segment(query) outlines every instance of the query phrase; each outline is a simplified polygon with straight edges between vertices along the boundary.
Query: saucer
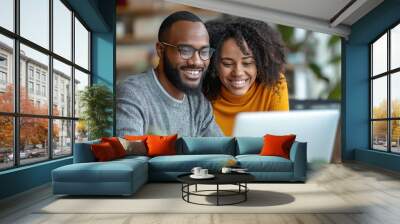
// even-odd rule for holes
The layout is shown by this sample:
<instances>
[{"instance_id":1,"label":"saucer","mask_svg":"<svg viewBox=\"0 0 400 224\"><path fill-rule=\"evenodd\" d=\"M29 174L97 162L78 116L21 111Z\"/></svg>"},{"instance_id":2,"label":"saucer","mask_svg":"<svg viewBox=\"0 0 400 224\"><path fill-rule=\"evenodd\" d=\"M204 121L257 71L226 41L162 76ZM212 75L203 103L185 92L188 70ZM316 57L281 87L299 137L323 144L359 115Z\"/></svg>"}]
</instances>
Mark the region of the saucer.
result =
<instances>
[{"instance_id":1,"label":"saucer","mask_svg":"<svg viewBox=\"0 0 400 224\"><path fill-rule=\"evenodd\" d=\"M203 175L196 175L192 174L191 176L190 174L190 178L197 179L210 179L215 177L215 176L211 174Z\"/></svg>"}]
</instances>

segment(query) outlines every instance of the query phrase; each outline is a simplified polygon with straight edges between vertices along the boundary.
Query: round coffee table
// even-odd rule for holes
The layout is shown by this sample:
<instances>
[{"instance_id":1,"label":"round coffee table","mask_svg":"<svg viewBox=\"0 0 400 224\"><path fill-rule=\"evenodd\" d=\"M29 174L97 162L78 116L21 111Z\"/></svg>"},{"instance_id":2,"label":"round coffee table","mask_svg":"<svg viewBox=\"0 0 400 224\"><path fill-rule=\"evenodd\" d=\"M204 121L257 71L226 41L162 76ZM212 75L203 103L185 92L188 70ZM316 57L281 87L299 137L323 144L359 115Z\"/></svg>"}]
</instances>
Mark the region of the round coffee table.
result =
<instances>
[{"instance_id":1,"label":"round coffee table","mask_svg":"<svg viewBox=\"0 0 400 224\"><path fill-rule=\"evenodd\" d=\"M182 199L187 202L190 203L202 205L216 205L214 204L207 204L197 203L190 200L190 196L193 196L216 197L216 204L217 206L238 204L247 200L247 193L249 190L246 184L255 180L255 177L253 175L246 173L231 173L225 174L219 173L213 174L215 177L211 179L194 179L190 177L191 173L186 174L178 175L177 180L183 184L181 189L182 193ZM229 203L220 203L221 197L229 197L232 196L241 196L240 200ZM216 190L198 190L196 186L200 184L201 185L216 185ZM238 190L228 190L220 189L220 185L234 185L238 186ZM190 186L195 185L195 191L190 191ZM209 192L214 192L217 194L204 194Z\"/></svg>"}]
</instances>

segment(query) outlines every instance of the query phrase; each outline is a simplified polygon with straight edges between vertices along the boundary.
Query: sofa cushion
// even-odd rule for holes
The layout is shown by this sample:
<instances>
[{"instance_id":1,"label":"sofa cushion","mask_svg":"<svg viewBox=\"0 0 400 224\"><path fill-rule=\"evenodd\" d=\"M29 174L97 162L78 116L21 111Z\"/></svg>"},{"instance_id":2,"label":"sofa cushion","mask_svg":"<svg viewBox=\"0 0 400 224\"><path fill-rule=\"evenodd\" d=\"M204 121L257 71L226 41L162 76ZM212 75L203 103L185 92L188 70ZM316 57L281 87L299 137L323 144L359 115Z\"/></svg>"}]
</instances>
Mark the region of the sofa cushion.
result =
<instances>
[{"instance_id":1,"label":"sofa cushion","mask_svg":"<svg viewBox=\"0 0 400 224\"><path fill-rule=\"evenodd\" d=\"M131 163L133 161L138 160L136 161L149 162L147 161L151 158L146 156L131 155L130 156L126 156L126 157L111 161L114 162L124 162ZM133 163L135 163L134 161Z\"/></svg>"},{"instance_id":2,"label":"sofa cushion","mask_svg":"<svg viewBox=\"0 0 400 224\"><path fill-rule=\"evenodd\" d=\"M177 150L177 154L191 155L208 154L218 154L235 155L235 143L234 138L230 137L182 137L179 146Z\"/></svg>"},{"instance_id":3,"label":"sofa cushion","mask_svg":"<svg viewBox=\"0 0 400 224\"><path fill-rule=\"evenodd\" d=\"M237 141L236 150L236 155L251 154L258 154L260 153L264 143L263 141L263 137L236 137L236 143Z\"/></svg>"},{"instance_id":4,"label":"sofa cushion","mask_svg":"<svg viewBox=\"0 0 400 224\"><path fill-rule=\"evenodd\" d=\"M149 169L151 172L158 171L168 172L172 171L177 172L191 172L192 167L202 167L208 169L212 172L218 171L226 164L229 159L236 159L230 155L223 155L207 154L205 155L184 155L164 156L154 157L149 160Z\"/></svg>"},{"instance_id":5,"label":"sofa cushion","mask_svg":"<svg viewBox=\"0 0 400 224\"><path fill-rule=\"evenodd\" d=\"M144 169L145 166L147 166L146 162L139 159L123 159L121 160L117 160L105 162L80 163L72 164L60 167L52 171L53 177L53 181L64 182L128 182L132 181L132 176L134 172L142 172L148 169Z\"/></svg>"},{"instance_id":6,"label":"sofa cushion","mask_svg":"<svg viewBox=\"0 0 400 224\"><path fill-rule=\"evenodd\" d=\"M235 157L238 161L241 168L247 168L249 172L292 172L293 170L293 164L291 160L286 159L282 157L274 156L270 156L250 155L239 155Z\"/></svg>"},{"instance_id":7,"label":"sofa cushion","mask_svg":"<svg viewBox=\"0 0 400 224\"><path fill-rule=\"evenodd\" d=\"M98 144L101 142L100 139L96 139L98 140L89 141L85 142L75 143L74 151L73 156L73 162L75 163L94 162L96 161L96 157L95 159L93 152L91 150L91 145L94 144Z\"/></svg>"}]
</instances>

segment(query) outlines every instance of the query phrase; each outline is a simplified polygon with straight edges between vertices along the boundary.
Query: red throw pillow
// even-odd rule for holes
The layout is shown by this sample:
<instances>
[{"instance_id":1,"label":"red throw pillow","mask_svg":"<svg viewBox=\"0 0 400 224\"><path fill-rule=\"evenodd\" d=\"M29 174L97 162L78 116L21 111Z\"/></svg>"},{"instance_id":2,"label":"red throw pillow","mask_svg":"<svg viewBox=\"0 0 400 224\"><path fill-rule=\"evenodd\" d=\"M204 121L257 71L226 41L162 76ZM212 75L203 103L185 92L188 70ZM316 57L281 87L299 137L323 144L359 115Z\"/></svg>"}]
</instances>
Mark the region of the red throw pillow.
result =
<instances>
[{"instance_id":1,"label":"red throw pillow","mask_svg":"<svg viewBox=\"0 0 400 224\"><path fill-rule=\"evenodd\" d=\"M97 161L109 161L117 158L117 157L114 150L112 146L109 142L104 142L97 144L93 144L91 145L91 149Z\"/></svg>"},{"instance_id":2,"label":"red throw pillow","mask_svg":"<svg viewBox=\"0 0 400 224\"><path fill-rule=\"evenodd\" d=\"M260 155L265 156L278 156L290 159L290 149L294 141L295 141L296 135L290 134L292 135L277 136L266 134L264 137L264 144L262 149L260 153Z\"/></svg>"},{"instance_id":3,"label":"red throw pillow","mask_svg":"<svg viewBox=\"0 0 400 224\"><path fill-rule=\"evenodd\" d=\"M109 142L112 147L114 151L117 158L125 157L126 155L126 151L123 146L120 142L118 138L116 137L103 137L101 140L101 142Z\"/></svg>"},{"instance_id":4,"label":"red throw pillow","mask_svg":"<svg viewBox=\"0 0 400 224\"><path fill-rule=\"evenodd\" d=\"M177 134L169 136L158 136L154 135L148 136L146 141L148 149L148 156L155 157L153 156L170 155L175 155L176 153L176 149L175 145L177 138Z\"/></svg>"}]
</instances>

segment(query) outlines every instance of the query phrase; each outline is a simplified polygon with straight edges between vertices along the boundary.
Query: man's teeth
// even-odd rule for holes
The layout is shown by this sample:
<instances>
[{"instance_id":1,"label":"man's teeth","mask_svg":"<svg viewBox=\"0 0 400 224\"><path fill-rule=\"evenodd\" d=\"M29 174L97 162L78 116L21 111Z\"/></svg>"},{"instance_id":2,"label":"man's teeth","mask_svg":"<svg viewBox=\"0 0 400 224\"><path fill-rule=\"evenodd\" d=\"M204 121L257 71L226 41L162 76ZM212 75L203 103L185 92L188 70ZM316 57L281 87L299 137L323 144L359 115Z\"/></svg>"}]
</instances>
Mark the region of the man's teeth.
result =
<instances>
[{"instance_id":1,"label":"man's teeth","mask_svg":"<svg viewBox=\"0 0 400 224\"><path fill-rule=\"evenodd\" d=\"M246 86L246 80L234 80L230 82L233 87L237 88L241 88L245 86Z\"/></svg>"},{"instance_id":2,"label":"man's teeth","mask_svg":"<svg viewBox=\"0 0 400 224\"><path fill-rule=\"evenodd\" d=\"M198 78L201 74L201 70L185 70L185 72L188 76L190 78Z\"/></svg>"}]
</instances>

